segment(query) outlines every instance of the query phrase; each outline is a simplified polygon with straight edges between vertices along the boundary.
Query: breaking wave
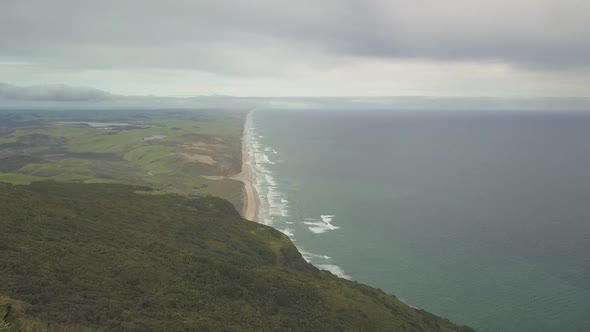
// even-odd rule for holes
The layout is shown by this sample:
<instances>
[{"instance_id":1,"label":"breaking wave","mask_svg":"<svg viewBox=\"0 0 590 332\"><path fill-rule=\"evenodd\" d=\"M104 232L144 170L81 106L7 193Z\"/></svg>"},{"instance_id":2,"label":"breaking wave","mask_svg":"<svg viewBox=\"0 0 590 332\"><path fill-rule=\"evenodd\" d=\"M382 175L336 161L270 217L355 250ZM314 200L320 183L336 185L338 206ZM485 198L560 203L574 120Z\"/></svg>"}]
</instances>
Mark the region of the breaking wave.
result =
<instances>
[{"instance_id":1,"label":"breaking wave","mask_svg":"<svg viewBox=\"0 0 590 332\"><path fill-rule=\"evenodd\" d=\"M312 218L304 218L304 224L309 225L308 229L312 232L316 234L326 233L325 232L339 229L340 227L332 224L332 220L334 219L335 215L320 215L321 220L316 219Z\"/></svg>"},{"instance_id":2,"label":"breaking wave","mask_svg":"<svg viewBox=\"0 0 590 332\"><path fill-rule=\"evenodd\" d=\"M259 196L260 204L258 215L258 220L267 225L272 225L276 216L285 217L289 216L288 206L288 202L283 193L279 190L277 182L270 167L276 162L272 160L270 153L274 158L278 153L271 146L264 146L261 140L265 137L259 134L257 129L250 123L246 129L244 144L248 144L248 157L252 169L254 186Z\"/></svg>"},{"instance_id":3,"label":"breaking wave","mask_svg":"<svg viewBox=\"0 0 590 332\"><path fill-rule=\"evenodd\" d=\"M274 165L283 162L278 151L264 141L265 137L250 121L245 129L244 142L248 148L248 160L252 170L252 181L259 197L260 204L257 218L259 222L275 227L294 241L298 227L307 227L312 233L319 234L339 229L333 222L336 216L329 214L323 214L315 218L307 217L302 220L291 216L289 208L289 201L286 197L286 193L281 190L281 179L276 177L273 171L277 166ZM350 279L339 266L334 264L332 257L308 252L298 247L304 259L320 269L326 270L340 277Z\"/></svg>"},{"instance_id":4,"label":"breaking wave","mask_svg":"<svg viewBox=\"0 0 590 332\"><path fill-rule=\"evenodd\" d=\"M346 274L345 273L339 266L331 264L319 264L315 266L319 268L319 269L326 270L339 277L351 280L351 277Z\"/></svg>"}]
</instances>

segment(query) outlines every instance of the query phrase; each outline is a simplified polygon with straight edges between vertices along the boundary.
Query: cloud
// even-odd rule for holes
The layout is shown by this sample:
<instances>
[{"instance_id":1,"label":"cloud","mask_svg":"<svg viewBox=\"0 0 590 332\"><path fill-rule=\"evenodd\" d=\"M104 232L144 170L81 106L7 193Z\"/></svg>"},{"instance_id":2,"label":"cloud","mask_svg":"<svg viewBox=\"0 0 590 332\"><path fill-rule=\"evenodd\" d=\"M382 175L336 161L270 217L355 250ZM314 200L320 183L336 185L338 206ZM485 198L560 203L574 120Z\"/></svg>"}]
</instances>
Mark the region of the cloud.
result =
<instances>
[{"instance_id":1,"label":"cloud","mask_svg":"<svg viewBox=\"0 0 590 332\"><path fill-rule=\"evenodd\" d=\"M107 92L90 88L75 87L63 85L23 87L0 83L0 110L32 109L37 110L88 110L121 109L199 109L197 108L248 110L258 109L275 110L291 109L300 110L306 109L344 111L374 110L389 111L554 111L590 111L590 98L577 97L513 98L457 97L410 96L406 97L240 97L217 95L189 97L133 96L116 95Z\"/></svg>"},{"instance_id":2,"label":"cloud","mask_svg":"<svg viewBox=\"0 0 590 332\"><path fill-rule=\"evenodd\" d=\"M0 55L60 66L109 69L125 67L184 68L233 75L279 75L304 68L328 68L373 58L397 60L419 59L427 61L491 61L529 68L555 69L590 66L590 44L587 37L590 26L586 13L590 10L590 2L579 0L507 0L483 1L461 0L439 1L364 0L286 1L279 0L175 1L157 1L153 0L80 2L73 0L40 1L28 0L7 0L0 3Z\"/></svg>"},{"instance_id":3,"label":"cloud","mask_svg":"<svg viewBox=\"0 0 590 332\"><path fill-rule=\"evenodd\" d=\"M105 91L87 87L68 86L63 84L22 87L0 82L0 110L5 109L11 110L20 109L49 110L61 109L90 110L115 109L192 109L197 108L220 109L252 109L263 105L264 100L257 98L244 98L216 95L209 96L187 97L139 96L118 95Z\"/></svg>"},{"instance_id":4,"label":"cloud","mask_svg":"<svg viewBox=\"0 0 590 332\"><path fill-rule=\"evenodd\" d=\"M119 98L121 97L98 89L83 87L75 87L64 85L44 85L25 87L20 87L8 84L0 83L0 98L2 99L28 101L96 101L111 100Z\"/></svg>"},{"instance_id":5,"label":"cloud","mask_svg":"<svg viewBox=\"0 0 590 332\"><path fill-rule=\"evenodd\" d=\"M581 97L590 96L590 44L588 40L590 2L579 0L416 0L298 0L198 0L125 0L82 1L72 0L2 0L0 4L0 80L19 85L64 83L74 86L91 86L121 94L150 94L174 96L221 94L241 96L398 96L409 95L454 96L540 97L546 96Z\"/></svg>"}]
</instances>

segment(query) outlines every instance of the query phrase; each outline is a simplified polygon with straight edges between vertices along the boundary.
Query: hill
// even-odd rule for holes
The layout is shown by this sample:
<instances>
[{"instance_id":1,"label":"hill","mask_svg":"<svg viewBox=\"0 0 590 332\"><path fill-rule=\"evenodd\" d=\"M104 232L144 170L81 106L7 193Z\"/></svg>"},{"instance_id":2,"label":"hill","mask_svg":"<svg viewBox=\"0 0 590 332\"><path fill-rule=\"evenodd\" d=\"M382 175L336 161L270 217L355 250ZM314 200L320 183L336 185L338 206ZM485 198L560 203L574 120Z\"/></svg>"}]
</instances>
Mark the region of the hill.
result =
<instances>
[{"instance_id":1,"label":"hill","mask_svg":"<svg viewBox=\"0 0 590 332\"><path fill-rule=\"evenodd\" d=\"M145 188L114 184L96 184L38 182L28 185L0 184L0 317L4 316L5 330L106 330L293 331L462 331L469 330L423 311L409 307L391 295L358 283L338 278L307 263L286 236L270 227L243 220L228 201L212 197L190 198L173 194L153 193Z\"/></svg>"}]
</instances>

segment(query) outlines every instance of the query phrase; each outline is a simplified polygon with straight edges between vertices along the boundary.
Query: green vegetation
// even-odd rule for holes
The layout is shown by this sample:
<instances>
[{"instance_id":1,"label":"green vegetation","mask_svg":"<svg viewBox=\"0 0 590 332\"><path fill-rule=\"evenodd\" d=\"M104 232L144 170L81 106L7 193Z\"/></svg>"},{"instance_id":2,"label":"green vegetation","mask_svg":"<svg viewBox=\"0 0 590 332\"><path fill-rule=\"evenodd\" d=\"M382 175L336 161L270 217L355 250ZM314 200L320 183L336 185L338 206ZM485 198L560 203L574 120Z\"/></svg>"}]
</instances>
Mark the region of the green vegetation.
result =
<instances>
[{"instance_id":1,"label":"green vegetation","mask_svg":"<svg viewBox=\"0 0 590 332\"><path fill-rule=\"evenodd\" d=\"M235 208L240 208L242 184L233 180L213 180L205 175L226 176L239 172L241 167L241 139L244 111L194 111L0 112L0 331L181 331L466 331L470 329L407 306L392 296L358 283L341 279L306 263L287 237L274 229L241 219ZM124 123L129 125L102 125L97 123Z\"/></svg>"},{"instance_id":2,"label":"green vegetation","mask_svg":"<svg viewBox=\"0 0 590 332\"><path fill-rule=\"evenodd\" d=\"M32 182L39 181L43 179L43 178L27 175L16 173L0 173L0 182L6 182L14 184L29 184Z\"/></svg>"},{"instance_id":3,"label":"green vegetation","mask_svg":"<svg viewBox=\"0 0 590 332\"><path fill-rule=\"evenodd\" d=\"M470 330L404 304L391 295L358 283L341 279L306 263L287 237L272 228L242 220L230 202L209 196L193 198L172 194L149 195L150 188L115 184L62 183L42 181L26 185L0 184L0 316L3 320L0 331L35 330L82 330L233 331L466 331Z\"/></svg>"},{"instance_id":4,"label":"green vegetation","mask_svg":"<svg viewBox=\"0 0 590 332\"><path fill-rule=\"evenodd\" d=\"M211 180L201 176L205 175L224 176L239 173L241 166L241 140L244 111L183 110L179 111L111 111L89 112L62 111L30 112L0 112L0 182L24 184L41 179L93 183L119 183L149 186L155 190L186 195L215 195L231 201L236 207L240 208L242 184L233 180ZM109 123L122 123L128 126L107 125ZM107 123L96 127L85 124Z\"/></svg>"}]
</instances>

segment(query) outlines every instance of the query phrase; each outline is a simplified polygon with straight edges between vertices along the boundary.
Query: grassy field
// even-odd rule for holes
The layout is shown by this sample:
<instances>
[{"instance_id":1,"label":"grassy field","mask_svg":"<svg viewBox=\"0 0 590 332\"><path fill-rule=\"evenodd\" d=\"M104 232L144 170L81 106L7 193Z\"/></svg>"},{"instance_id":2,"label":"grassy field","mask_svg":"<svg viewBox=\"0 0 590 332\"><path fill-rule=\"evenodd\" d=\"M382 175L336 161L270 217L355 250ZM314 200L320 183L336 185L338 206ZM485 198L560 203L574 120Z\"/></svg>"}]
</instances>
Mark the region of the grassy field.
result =
<instances>
[{"instance_id":1,"label":"grassy field","mask_svg":"<svg viewBox=\"0 0 590 332\"><path fill-rule=\"evenodd\" d=\"M201 175L231 175L239 172L241 165L241 139L243 119L246 113L242 111L197 110L193 111L176 111L104 111L98 112L78 111L36 111L0 112L0 182L23 184L44 179L90 183L120 183L149 186L160 191L190 195L214 195L227 199L240 209L242 184L233 180L208 180ZM80 122L91 122L95 127ZM115 124L129 124L122 127Z\"/></svg>"}]
</instances>

